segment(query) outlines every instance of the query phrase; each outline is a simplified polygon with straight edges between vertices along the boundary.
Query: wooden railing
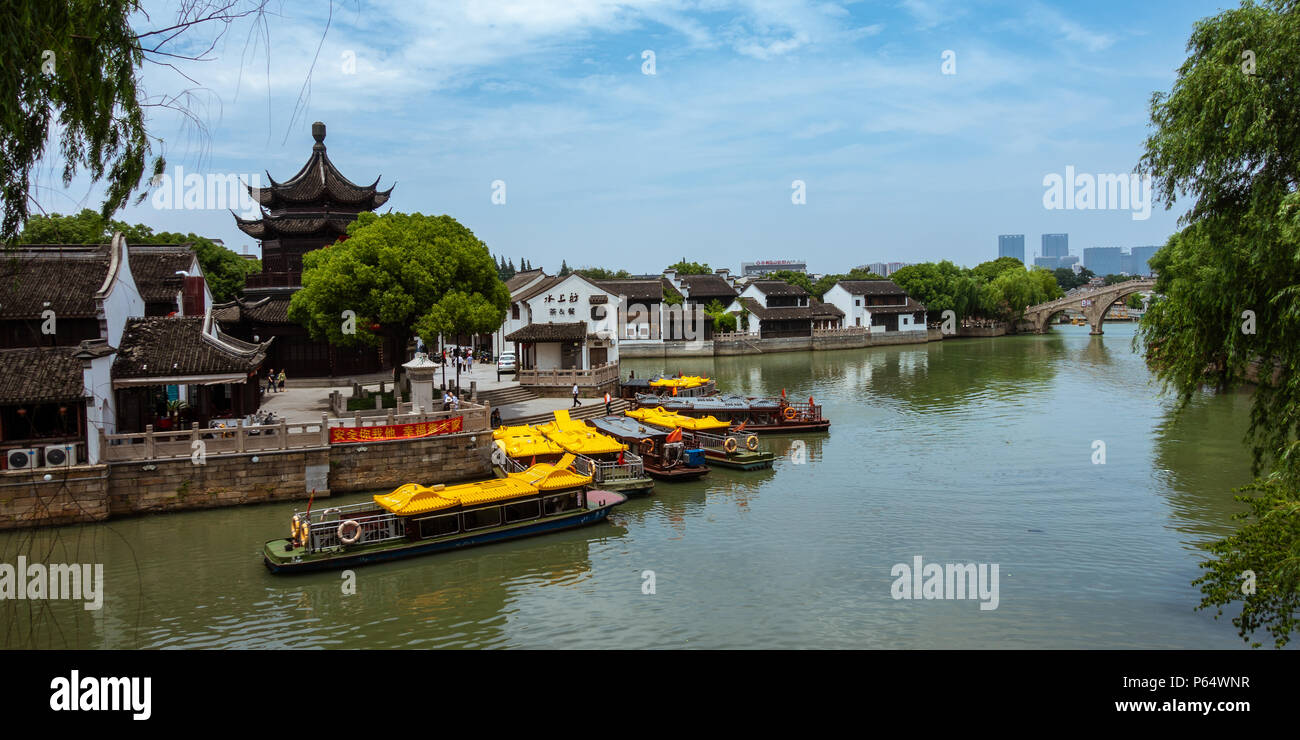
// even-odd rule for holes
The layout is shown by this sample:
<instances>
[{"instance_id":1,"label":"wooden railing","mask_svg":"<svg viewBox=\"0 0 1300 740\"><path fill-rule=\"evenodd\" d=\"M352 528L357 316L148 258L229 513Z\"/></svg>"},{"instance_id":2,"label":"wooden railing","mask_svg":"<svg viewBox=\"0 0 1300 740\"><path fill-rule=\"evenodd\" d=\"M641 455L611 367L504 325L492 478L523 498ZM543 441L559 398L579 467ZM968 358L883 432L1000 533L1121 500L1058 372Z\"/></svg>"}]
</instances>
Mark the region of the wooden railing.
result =
<instances>
[{"instance_id":1,"label":"wooden railing","mask_svg":"<svg viewBox=\"0 0 1300 740\"><path fill-rule=\"evenodd\" d=\"M856 337L864 336L869 333L870 327L862 327L855 326L851 327L847 327L824 329L813 329L813 337L839 337L843 336Z\"/></svg>"},{"instance_id":2,"label":"wooden railing","mask_svg":"<svg viewBox=\"0 0 1300 740\"><path fill-rule=\"evenodd\" d=\"M424 413L396 414L391 411L383 417L362 417L358 411L352 417L330 418L326 413L316 422L289 422L282 420L275 424L221 428L201 428L194 423L189 430L157 431L150 425L141 433L101 434L101 458L105 462L188 459L201 452L206 457L329 447L329 428L393 425L437 421L458 416L463 417L462 432L478 432L489 430L489 409L485 406L463 401L459 410Z\"/></svg>"},{"instance_id":3,"label":"wooden railing","mask_svg":"<svg viewBox=\"0 0 1300 740\"><path fill-rule=\"evenodd\" d=\"M760 335L756 332L752 333L740 331L734 332L715 332L712 337L714 341L746 341L758 339Z\"/></svg>"},{"instance_id":4,"label":"wooden railing","mask_svg":"<svg viewBox=\"0 0 1300 740\"><path fill-rule=\"evenodd\" d=\"M619 376L619 367L617 363L607 363L589 370L577 369L551 369L547 370L523 369L517 371L517 378L520 386L570 386L576 384L580 387L587 386L599 386L617 380Z\"/></svg>"}]
</instances>

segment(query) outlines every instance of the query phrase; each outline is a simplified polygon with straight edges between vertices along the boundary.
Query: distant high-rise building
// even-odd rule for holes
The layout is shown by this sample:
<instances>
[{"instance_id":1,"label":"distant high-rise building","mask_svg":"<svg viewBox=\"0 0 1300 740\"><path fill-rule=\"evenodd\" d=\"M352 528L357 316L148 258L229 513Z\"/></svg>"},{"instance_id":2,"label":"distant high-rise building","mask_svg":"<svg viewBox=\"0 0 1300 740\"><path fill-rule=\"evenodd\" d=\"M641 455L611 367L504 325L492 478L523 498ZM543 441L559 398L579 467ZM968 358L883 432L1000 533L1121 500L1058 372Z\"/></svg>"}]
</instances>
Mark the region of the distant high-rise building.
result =
<instances>
[{"instance_id":1,"label":"distant high-rise building","mask_svg":"<svg viewBox=\"0 0 1300 740\"><path fill-rule=\"evenodd\" d=\"M1041 234L1041 256L1046 257L1064 257L1069 255L1068 238L1068 234L1062 233L1057 234Z\"/></svg>"},{"instance_id":2,"label":"distant high-rise building","mask_svg":"<svg viewBox=\"0 0 1300 740\"><path fill-rule=\"evenodd\" d=\"M1132 269L1129 274L1143 276L1147 276L1151 274L1151 270L1148 264L1148 260L1161 248L1157 246L1144 246L1131 248L1132 264Z\"/></svg>"},{"instance_id":3,"label":"distant high-rise building","mask_svg":"<svg viewBox=\"0 0 1300 740\"><path fill-rule=\"evenodd\" d=\"M807 272L806 262L790 260L761 260L753 262L742 262L742 275L753 277L766 275L772 272L780 271Z\"/></svg>"},{"instance_id":4,"label":"distant high-rise building","mask_svg":"<svg viewBox=\"0 0 1300 740\"><path fill-rule=\"evenodd\" d=\"M1014 235L999 235L998 240L998 257L1013 257L1022 262L1025 262L1025 238L1023 234L1016 234Z\"/></svg>"},{"instance_id":5,"label":"distant high-rise building","mask_svg":"<svg viewBox=\"0 0 1300 740\"><path fill-rule=\"evenodd\" d=\"M1060 263L1061 258L1057 257L1040 257L1042 256L1034 258L1034 266L1044 268L1050 270L1054 270L1062 266Z\"/></svg>"},{"instance_id":6,"label":"distant high-rise building","mask_svg":"<svg viewBox=\"0 0 1300 740\"><path fill-rule=\"evenodd\" d=\"M878 262L857 266L853 269L858 270L862 270L877 274L883 277L887 277L903 267L910 265L912 263L896 262Z\"/></svg>"},{"instance_id":7,"label":"distant high-rise building","mask_svg":"<svg viewBox=\"0 0 1300 740\"><path fill-rule=\"evenodd\" d=\"M1114 274L1118 275L1124 273L1123 255L1120 247L1093 247L1084 249L1084 266L1098 276L1104 276Z\"/></svg>"}]
</instances>

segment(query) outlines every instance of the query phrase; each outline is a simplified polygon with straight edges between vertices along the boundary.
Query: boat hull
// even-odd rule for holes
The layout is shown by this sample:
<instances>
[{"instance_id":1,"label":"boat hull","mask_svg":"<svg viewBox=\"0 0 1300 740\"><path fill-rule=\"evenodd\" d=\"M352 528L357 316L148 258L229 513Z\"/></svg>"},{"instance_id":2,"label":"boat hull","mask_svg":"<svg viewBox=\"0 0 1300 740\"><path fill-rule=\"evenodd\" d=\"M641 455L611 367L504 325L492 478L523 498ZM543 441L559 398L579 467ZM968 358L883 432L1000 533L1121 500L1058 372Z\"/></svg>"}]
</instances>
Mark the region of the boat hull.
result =
<instances>
[{"instance_id":1,"label":"boat hull","mask_svg":"<svg viewBox=\"0 0 1300 740\"><path fill-rule=\"evenodd\" d=\"M646 464L645 469L648 474L657 479L674 482L680 482L699 479L709 473L709 468L705 466L680 466L664 469Z\"/></svg>"},{"instance_id":2,"label":"boat hull","mask_svg":"<svg viewBox=\"0 0 1300 740\"><path fill-rule=\"evenodd\" d=\"M287 556L283 546L289 541L284 539L268 541L264 547L264 564L271 573L300 573L349 568L517 539L576 528L597 523L605 519L613 507L626 501L626 496L619 493L593 491L588 494L588 500L600 493L599 506L570 514L473 533L468 533L433 541L418 541L392 544L386 543L352 551L310 554L295 560Z\"/></svg>"},{"instance_id":3,"label":"boat hull","mask_svg":"<svg viewBox=\"0 0 1300 740\"><path fill-rule=\"evenodd\" d=\"M599 484L602 489L613 491L627 495L645 495L653 493L654 487L654 481L650 476L622 480L604 481Z\"/></svg>"},{"instance_id":4,"label":"boat hull","mask_svg":"<svg viewBox=\"0 0 1300 740\"><path fill-rule=\"evenodd\" d=\"M769 452L744 452L728 456L720 453L706 452L706 458L711 465L742 470L752 470L763 469L772 467L774 460L774 455Z\"/></svg>"}]
</instances>

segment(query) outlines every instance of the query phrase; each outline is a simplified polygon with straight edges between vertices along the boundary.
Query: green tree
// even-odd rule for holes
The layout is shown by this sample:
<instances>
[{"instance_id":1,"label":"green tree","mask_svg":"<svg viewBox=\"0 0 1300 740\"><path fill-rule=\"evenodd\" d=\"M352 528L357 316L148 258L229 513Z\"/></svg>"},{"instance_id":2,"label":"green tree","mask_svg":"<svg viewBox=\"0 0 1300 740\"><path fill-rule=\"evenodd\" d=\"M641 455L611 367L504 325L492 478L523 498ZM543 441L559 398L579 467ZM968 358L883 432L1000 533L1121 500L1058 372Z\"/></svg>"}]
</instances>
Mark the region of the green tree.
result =
<instances>
[{"instance_id":1,"label":"green tree","mask_svg":"<svg viewBox=\"0 0 1300 740\"><path fill-rule=\"evenodd\" d=\"M1251 422L1247 437L1258 477L1242 495L1251 508L1237 534L1209 545L1201 585L1201 607L1223 615L1225 607L1241 604L1241 612L1232 620L1242 638L1250 642L1256 629L1267 628L1277 646L1287 645L1300 604L1296 576L1300 553L1300 457L1295 441L1300 429L1300 259L1300 147L1300 17L1294 0L1269 0L1261 4L1247 3L1196 23L1187 46L1188 54L1169 93L1157 92L1151 100L1151 129L1138 170L1152 176L1158 199L1170 208L1180 196L1191 205L1180 221L1181 228L1149 262L1159 277L1137 336L1152 370L1184 407L1205 386L1228 390L1262 376L1253 388ZM1256 75L1242 70L1243 49L1255 53ZM1253 589L1243 588L1243 571L1254 573Z\"/></svg>"},{"instance_id":2,"label":"green tree","mask_svg":"<svg viewBox=\"0 0 1300 740\"><path fill-rule=\"evenodd\" d=\"M1056 268L1053 273L1058 285L1062 291L1068 291L1087 284L1094 275L1089 269L1082 268L1077 275L1071 268L1065 267L1061 268Z\"/></svg>"},{"instance_id":3,"label":"green tree","mask_svg":"<svg viewBox=\"0 0 1300 740\"><path fill-rule=\"evenodd\" d=\"M984 262L971 269L971 276L982 283L990 283L1003 273L1010 271L1023 271L1027 268L1022 261L1014 257L1004 256L993 260Z\"/></svg>"},{"instance_id":4,"label":"green tree","mask_svg":"<svg viewBox=\"0 0 1300 740\"><path fill-rule=\"evenodd\" d=\"M929 321L940 321L945 310L952 310L958 318L981 314L982 301L980 287L969 271L958 266L950 261L945 260L938 263L921 263L903 267L891 274L890 279L912 297L926 306Z\"/></svg>"},{"instance_id":5,"label":"green tree","mask_svg":"<svg viewBox=\"0 0 1300 740\"><path fill-rule=\"evenodd\" d=\"M1062 294L1053 273L1042 269L1026 270L1022 263L1018 269L1009 269L1002 272L987 285L988 304L997 318L1010 321L1023 317L1025 307L1054 299Z\"/></svg>"},{"instance_id":6,"label":"green tree","mask_svg":"<svg viewBox=\"0 0 1300 740\"><path fill-rule=\"evenodd\" d=\"M448 337L492 331L499 327L509 305L509 292L498 276L488 249L471 231L449 216L428 216L418 213L387 213L381 216L366 212L348 227L349 240L307 253L303 258L302 288L293 295L289 308L290 319L308 328L314 338L344 345L382 344L384 336L393 337L402 348L417 334L428 347L436 346L439 335ZM354 312L355 321L345 320L346 311Z\"/></svg>"},{"instance_id":7,"label":"green tree","mask_svg":"<svg viewBox=\"0 0 1300 740\"><path fill-rule=\"evenodd\" d=\"M243 257L208 238L191 233L155 232L149 226L108 220L95 211L83 209L79 214L65 216L57 213L48 216L38 215L28 219L18 237L18 243L25 244L100 244L109 242L114 232L121 232L128 244L188 244L195 252L214 300L220 302L231 300L242 292L247 275L261 272L260 262Z\"/></svg>"},{"instance_id":8,"label":"green tree","mask_svg":"<svg viewBox=\"0 0 1300 740\"><path fill-rule=\"evenodd\" d=\"M689 262L684 258L677 263L670 265L665 269L672 269L676 271L678 275L704 275L713 274L713 271L707 263Z\"/></svg>"},{"instance_id":9,"label":"green tree","mask_svg":"<svg viewBox=\"0 0 1300 740\"><path fill-rule=\"evenodd\" d=\"M562 264L558 276L563 277L567 277L571 272L570 268L567 265L566 261L562 260Z\"/></svg>"},{"instance_id":10,"label":"green tree","mask_svg":"<svg viewBox=\"0 0 1300 740\"><path fill-rule=\"evenodd\" d=\"M1128 296L1125 303L1128 308L1133 309L1142 309L1144 302L1140 294L1135 293Z\"/></svg>"},{"instance_id":11,"label":"green tree","mask_svg":"<svg viewBox=\"0 0 1300 740\"><path fill-rule=\"evenodd\" d=\"M631 277L630 273L625 270L612 271L608 269L595 267L583 267L573 271L591 280L604 280L627 279Z\"/></svg>"},{"instance_id":12,"label":"green tree","mask_svg":"<svg viewBox=\"0 0 1300 740\"><path fill-rule=\"evenodd\" d=\"M887 279L877 274L861 268L853 268L848 274L836 274L826 275L816 281L811 292L820 300L824 297L825 293L841 280L880 280Z\"/></svg>"}]
</instances>

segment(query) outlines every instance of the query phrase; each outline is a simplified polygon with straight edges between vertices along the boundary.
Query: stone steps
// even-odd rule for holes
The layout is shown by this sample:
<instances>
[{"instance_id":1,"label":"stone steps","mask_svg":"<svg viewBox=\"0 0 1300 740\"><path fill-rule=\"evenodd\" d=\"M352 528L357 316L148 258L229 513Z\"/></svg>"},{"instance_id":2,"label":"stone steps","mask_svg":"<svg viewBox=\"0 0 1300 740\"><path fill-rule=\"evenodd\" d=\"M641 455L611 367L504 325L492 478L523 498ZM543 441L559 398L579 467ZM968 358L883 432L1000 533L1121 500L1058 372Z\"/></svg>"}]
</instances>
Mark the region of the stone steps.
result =
<instances>
[{"instance_id":1,"label":"stone steps","mask_svg":"<svg viewBox=\"0 0 1300 740\"><path fill-rule=\"evenodd\" d=\"M597 399L586 399L580 407L569 410L571 419L582 420L606 416L604 403ZM555 418L551 411L518 417L503 420L510 425L539 424L549 422ZM627 399L612 399L610 406L611 413L619 414L633 406Z\"/></svg>"},{"instance_id":2,"label":"stone steps","mask_svg":"<svg viewBox=\"0 0 1300 740\"><path fill-rule=\"evenodd\" d=\"M533 400L540 397L531 389L517 386L509 388L480 391L478 395L479 402L489 404L494 407L498 407L529 400Z\"/></svg>"}]
</instances>

